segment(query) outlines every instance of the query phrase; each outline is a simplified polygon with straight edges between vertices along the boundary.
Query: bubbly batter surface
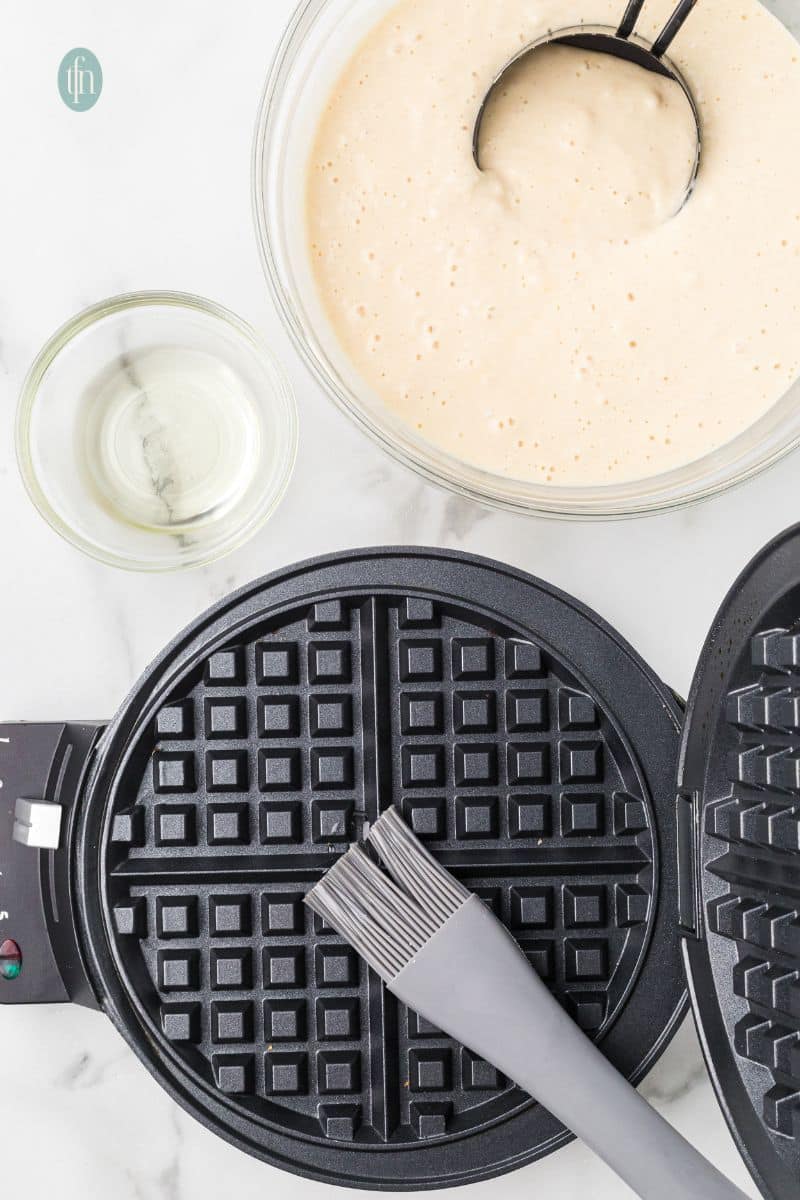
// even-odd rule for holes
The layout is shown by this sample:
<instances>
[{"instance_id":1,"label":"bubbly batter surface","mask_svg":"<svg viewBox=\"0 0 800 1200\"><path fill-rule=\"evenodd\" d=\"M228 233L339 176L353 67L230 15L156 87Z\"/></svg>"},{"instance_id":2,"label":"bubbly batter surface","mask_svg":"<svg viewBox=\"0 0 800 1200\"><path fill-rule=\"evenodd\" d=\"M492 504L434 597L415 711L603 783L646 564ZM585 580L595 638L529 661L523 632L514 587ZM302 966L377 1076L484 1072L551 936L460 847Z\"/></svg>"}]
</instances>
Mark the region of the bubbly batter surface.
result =
<instances>
[{"instance_id":1,"label":"bubbly batter surface","mask_svg":"<svg viewBox=\"0 0 800 1200\"><path fill-rule=\"evenodd\" d=\"M539 50L521 62L485 117L480 173L472 158L472 132L481 100L502 65L521 47L551 30L581 23L615 25L625 4L600 0L401 0L359 46L324 107L308 169L308 239L316 281L337 337L363 380L420 435L476 466L517 478L560 485L618 483L681 467L738 435L781 397L800 372L800 49L793 36L755 0L702 0L669 51L691 85L703 121L703 158L695 193L676 216L694 153L694 118L678 85L618 59L557 46ZM649 0L638 31L652 40L674 7L674 0Z\"/></svg>"}]
</instances>

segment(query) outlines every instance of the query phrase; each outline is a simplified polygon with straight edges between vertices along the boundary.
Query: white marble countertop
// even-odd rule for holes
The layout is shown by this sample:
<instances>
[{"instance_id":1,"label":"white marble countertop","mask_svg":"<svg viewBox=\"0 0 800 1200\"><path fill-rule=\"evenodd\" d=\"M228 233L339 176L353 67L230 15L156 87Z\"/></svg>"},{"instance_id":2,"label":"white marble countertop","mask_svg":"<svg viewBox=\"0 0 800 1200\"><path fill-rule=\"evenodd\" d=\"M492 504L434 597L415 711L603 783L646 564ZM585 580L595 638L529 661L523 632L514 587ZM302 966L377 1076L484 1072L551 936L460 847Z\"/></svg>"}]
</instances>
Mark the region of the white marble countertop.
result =
<instances>
[{"instance_id":1,"label":"white marble countertop","mask_svg":"<svg viewBox=\"0 0 800 1200\"><path fill-rule=\"evenodd\" d=\"M716 502L664 518L606 525L566 525L493 513L438 492L383 456L337 412L311 381L279 325L263 281L251 222L249 180L251 134L267 64L293 0L140 0L132 6L102 0L31 0L5 10L0 100L4 187L0 191L0 506L4 557L0 579L0 716L11 719L103 718L111 715L148 661L183 624L234 587L295 559L342 547L393 542L445 545L493 555L544 577L589 603L617 627L674 688L686 695L700 646L724 592L752 553L796 517L797 458ZM141 288L171 288L204 294L231 307L263 331L288 366L302 411L299 464L287 498L270 524L245 548L213 567L177 576L137 577L97 565L65 545L40 520L23 493L12 455L12 419L22 375L45 338L76 310L111 294ZM331 1200L334 1190L277 1172L226 1146L180 1111L156 1085L103 1016L69 1007L4 1008L0 1008L0 1135L4 1193L36 1200L56 1192L62 1200L112 1195L118 1200L212 1200L221 1190L240 1199L273 1194ZM693 1032L686 1027L644 1087L648 1097L732 1178L755 1194L714 1101ZM538 1195L554 1200L621 1198L630 1194L583 1147L577 1145L506 1178L462 1190L463 1200ZM105 75L103 98L89 114L70 114L58 96L55 72L65 51L85 44L99 56Z\"/></svg>"}]
</instances>

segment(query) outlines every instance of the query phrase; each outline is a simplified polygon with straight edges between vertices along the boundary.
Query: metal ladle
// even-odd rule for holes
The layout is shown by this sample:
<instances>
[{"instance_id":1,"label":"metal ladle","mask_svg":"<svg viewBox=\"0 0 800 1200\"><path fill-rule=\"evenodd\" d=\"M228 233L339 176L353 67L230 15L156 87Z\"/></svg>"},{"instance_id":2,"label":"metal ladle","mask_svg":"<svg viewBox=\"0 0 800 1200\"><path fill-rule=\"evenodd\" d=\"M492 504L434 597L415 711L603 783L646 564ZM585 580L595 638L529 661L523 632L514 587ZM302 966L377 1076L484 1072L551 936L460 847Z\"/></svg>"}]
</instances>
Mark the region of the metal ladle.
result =
<instances>
[{"instance_id":1,"label":"metal ladle","mask_svg":"<svg viewBox=\"0 0 800 1200\"><path fill-rule=\"evenodd\" d=\"M652 44L635 34L635 27L646 0L630 0L617 30L610 26L592 25L574 26L551 32L526 46L506 63L493 81L480 106L473 132L473 156L479 170L483 170L480 159L480 142L482 125L489 104L497 89L502 86L510 71L529 55L548 44L565 45L583 50L609 54L626 60L673 81L681 87L693 113L697 133L695 157L681 207L686 203L694 187L700 166L702 146L702 131L699 110L689 85L677 67L666 56L666 52L693 9L698 0L681 0L662 31Z\"/></svg>"}]
</instances>

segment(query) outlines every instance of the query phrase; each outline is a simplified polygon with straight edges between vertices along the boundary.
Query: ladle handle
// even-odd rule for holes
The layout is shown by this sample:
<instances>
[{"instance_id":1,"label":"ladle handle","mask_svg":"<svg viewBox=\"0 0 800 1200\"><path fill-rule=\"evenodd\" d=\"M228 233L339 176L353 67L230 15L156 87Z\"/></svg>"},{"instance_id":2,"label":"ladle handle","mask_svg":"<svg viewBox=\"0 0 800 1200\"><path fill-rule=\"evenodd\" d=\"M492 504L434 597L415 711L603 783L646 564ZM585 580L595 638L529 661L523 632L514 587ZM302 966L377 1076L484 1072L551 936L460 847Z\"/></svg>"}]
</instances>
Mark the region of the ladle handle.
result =
<instances>
[{"instance_id":1,"label":"ladle handle","mask_svg":"<svg viewBox=\"0 0 800 1200\"><path fill-rule=\"evenodd\" d=\"M680 2L661 33L652 46L652 53L657 59L661 59L684 24L698 0L680 0Z\"/></svg>"},{"instance_id":2,"label":"ladle handle","mask_svg":"<svg viewBox=\"0 0 800 1200\"><path fill-rule=\"evenodd\" d=\"M617 31L617 36L627 40L633 32L646 0L629 0L628 4Z\"/></svg>"}]
</instances>

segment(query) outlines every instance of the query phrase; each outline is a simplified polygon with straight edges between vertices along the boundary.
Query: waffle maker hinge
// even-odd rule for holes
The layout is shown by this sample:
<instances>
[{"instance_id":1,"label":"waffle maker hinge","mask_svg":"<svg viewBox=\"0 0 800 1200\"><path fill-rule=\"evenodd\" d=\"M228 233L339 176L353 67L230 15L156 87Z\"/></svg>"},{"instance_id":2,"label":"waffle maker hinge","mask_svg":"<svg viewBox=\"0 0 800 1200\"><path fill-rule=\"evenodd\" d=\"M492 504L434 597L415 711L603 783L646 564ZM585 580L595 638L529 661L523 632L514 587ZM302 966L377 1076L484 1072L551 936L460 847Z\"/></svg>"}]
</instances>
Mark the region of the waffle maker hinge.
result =
<instances>
[{"instance_id":1,"label":"waffle maker hinge","mask_svg":"<svg viewBox=\"0 0 800 1200\"><path fill-rule=\"evenodd\" d=\"M682 936L702 939L702 905L697 867L700 830L700 795L694 793L679 793L677 797L678 871L679 922Z\"/></svg>"}]
</instances>

